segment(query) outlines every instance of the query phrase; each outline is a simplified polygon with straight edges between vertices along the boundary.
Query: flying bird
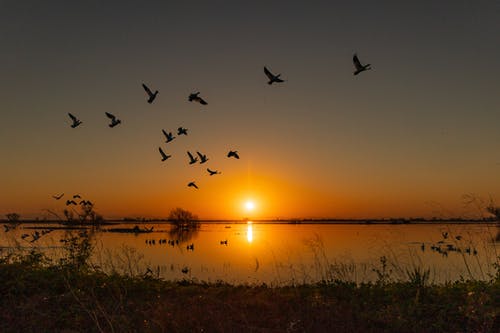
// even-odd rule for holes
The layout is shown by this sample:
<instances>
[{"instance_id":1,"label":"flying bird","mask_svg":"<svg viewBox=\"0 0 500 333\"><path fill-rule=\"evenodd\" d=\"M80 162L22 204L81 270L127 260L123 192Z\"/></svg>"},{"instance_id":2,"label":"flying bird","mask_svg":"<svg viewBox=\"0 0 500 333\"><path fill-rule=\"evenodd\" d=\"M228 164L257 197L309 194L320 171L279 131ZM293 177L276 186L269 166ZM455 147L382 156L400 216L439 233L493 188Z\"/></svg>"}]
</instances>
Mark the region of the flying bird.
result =
<instances>
[{"instance_id":1,"label":"flying bird","mask_svg":"<svg viewBox=\"0 0 500 333\"><path fill-rule=\"evenodd\" d=\"M233 157L237 159L239 159L239 156L237 151L229 151L227 155L228 158Z\"/></svg>"},{"instance_id":2,"label":"flying bird","mask_svg":"<svg viewBox=\"0 0 500 333\"><path fill-rule=\"evenodd\" d=\"M190 160L189 164L193 164L197 162L198 160L198 158L193 156L189 151L187 151L188 157L189 155Z\"/></svg>"},{"instance_id":3,"label":"flying bird","mask_svg":"<svg viewBox=\"0 0 500 333\"><path fill-rule=\"evenodd\" d=\"M72 198L78 199L76 198L80 199L82 197L78 194L76 194L72 196L74 197Z\"/></svg>"},{"instance_id":4,"label":"flying bird","mask_svg":"<svg viewBox=\"0 0 500 333\"><path fill-rule=\"evenodd\" d=\"M63 193L59 195L53 195L52 197L57 200L60 200L64 195L64 193Z\"/></svg>"},{"instance_id":5,"label":"flying bird","mask_svg":"<svg viewBox=\"0 0 500 333\"><path fill-rule=\"evenodd\" d=\"M142 85L144 89L148 95L148 99L147 101L150 105L153 102L156 97L158 93L157 89L154 93L143 83Z\"/></svg>"},{"instance_id":6,"label":"flying bird","mask_svg":"<svg viewBox=\"0 0 500 333\"><path fill-rule=\"evenodd\" d=\"M357 75L362 72L371 69L370 66L371 66L370 64L362 65L356 54L354 54L353 58L353 62L356 69L356 70L353 75Z\"/></svg>"},{"instance_id":7,"label":"flying bird","mask_svg":"<svg viewBox=\"0 0 500 333\"><path fill-rule=\"evenodd\" d=\"M285 81L280 78L281 74L279 74L275 75L270 72L265 66L264 68L264 72L269 79L268 84L270 85L275 82L278 83L284 82Z\"/></svg>"},{"instance_id":8,"label":"flying bird","mask_svg":"<svg viewBox=\"0 0 500 333\"><path fill-rule=\"evenodd\" d=\"M189 182L187 186L189 187L193 187L197 189L198 189L198 187L195 183L194 181L190 182Z\"/></svg>"},{"instance_id":9,"label":"flying bird","mask_svg":"<svg viewBox=\"0 0 500 333\"><path fill-rule=\"evenodd\" d=\"M72 119L73 123L71 125L72 128L76 128L78 126L82 123L80 120L70 113L68 113L69 117Z\"/></svg>"},{"instance_id":10,"label":"flying bird","mask_svg":"<svg viewBox=\"0 0 500 333\"><path fill-rule=\"evenodd\" d=\"M202 154L201 153L197 151L197 154L200 158L200 164L202 164L208 161L208 159L206 155Z\"/></svg>"},{"instance_id":11,"label":"flying bird","mask_svg":"<svg viewBox=\"0 0 500 333\"><path fill-rule=\"evenodd\" d=\"M172 132L168 132L168 134L163 128L162 131L166 138L166 143L168 143L172 141L175 137L173 136Z\"/></svg>"},{"instance_id":12,"label":"flying bird","mask_svg":"<svg viewBox=\"0 0 500 333\"><path fill-rule=\"evenodd\" d=\"M73 205L77 205L77 203L73 200L67 200L66 203L67 206L73 204Z\"/></svg>"},{"instance_id":13,"label":"flying bird","mask_svg":"<svg viewBox=\"0 0 500 333\"><path fill-rule=\"evenodd\" d=\"M171 155L164 154L166 153L161 149L163 148L159 147L159 151L162 157L162 160L160 161L164 161L171 157Z\"/></svg>"},{"instance_id":14,"label":"flying bird","mask_svg":"<svg viewBox=\"0 0 500 333\"><path fill-rule=\"evenodd\" d=\"M106 112L105 111L106 116L111 119L111 123L109 125L110 128L112 128L116 126L121 123L121 120L117 119L113 114Z\"/></svg>"},{"instance_id":15,"label":"flying bird","mask_svg":"<svg viewBox=\"0 0 500 333\"><path fill-rule=\"evenodd\" d=\"M188 98L190 102L194 102L192 101L198 102L203 105L207 105L208 104L205 100L200 97L199 96L200 92L195 92L197 93L191 93Z\"/></svg>"},{"instance_id":16,"label":"flying bird","mask_svg":"<svg viewBox=\"0 0 500 333\"><path fill-rule=\"evenodd\" d=\"M180 127L178 129L178 135L188 135L187 130L186 128Z\"/></svg>"},{"instance_id":17,"label":"flying bird","mask_svg":"<svg viewBox=\"0 0 500 333\"><path fill-rule=\"evenodd\" d=\"M4 225L5 232L9 232L10 230L15 229L16 226L12 226L4 224L3 227Z\"/></svg>"},{"instance_id":18,"label":"flying bird","mask_svg":"<svg viewBox=\"0 0 500 333\"><path fill-rule=\"evenodd\" d=\"M214 171L208 168L206 169L210 175L211 176L218 174L222 173L216 170Z\"/></svg>"}]
</instances>

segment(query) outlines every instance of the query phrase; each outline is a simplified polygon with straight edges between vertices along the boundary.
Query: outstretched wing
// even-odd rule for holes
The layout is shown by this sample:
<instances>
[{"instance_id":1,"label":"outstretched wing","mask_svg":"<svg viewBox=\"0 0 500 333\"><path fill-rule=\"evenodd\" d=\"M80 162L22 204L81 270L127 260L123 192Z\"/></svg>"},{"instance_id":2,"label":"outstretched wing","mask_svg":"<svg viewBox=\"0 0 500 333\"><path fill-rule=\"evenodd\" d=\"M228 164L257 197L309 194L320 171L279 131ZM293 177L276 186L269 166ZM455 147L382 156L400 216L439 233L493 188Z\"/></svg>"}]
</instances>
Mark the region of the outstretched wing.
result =
<instances>
[{"instance_id":1,"label":"outstretched wing","mask_svg":"<svg viewBox=\"0 0 500 333\"><path fill-rule=\"evenodd\" d=\"M168 133L163 129L162 128L162 132L165 136L166 137L168 138Z\"/></svg>"},{"instance_id":2,"label":"outstretched wing","mask_svg":"<svg viewBox=\"0 0 500 333\"><path fill-rule=\"evenodd\" d=\"M205 158L204 157L204 155L197 151L197 154L200 158L201 159Z\"/></svg>"},{"instance_id":3,"label":"outstretched wing","mask_svg":"<svg viewBox=\"0 0 500 333\"><path fill-rule=\"evenodd\" d=\"M105 111L106 116L111 119L115 119L116 118L113 114L106 112Z\"/></svg>"},{"instance_id":4,"label":"outstretched wing","mask_svg":"<svg viewBox=\"0 0 500 333\"><path fill-rule=\"evenodd\" d=\"M74 121L77 121L77 118L73 115L70 113L68 113L69 117Z\"/></svg>"},{"instance_id":5,"label":"outstretched wing","mask_svg":"<svg viewBox=\"0 0 500 333\"><path fill-rule=\"evenodd\" d=\"M275 77L265 66L264 68L264 72L269 79L273 79Z\"/></svg>"},{"instance_id":6,"label":"outstretched wing","mask_svg":"<svg viewBox=\"0 0 500 333\"><path fill-rule=\"evenodd\" d=\"M152 96L153 94L151 90L143 83L142 85L144 89L149 96Z\"/></svg>"},{"instance_id":7,"label":"outstretched wing","mask_svg":"<svg viewBox=\"0 0 500 333\"><path fill-rule=\"evenodd\" d=\"M195 159L193 155L188 151L187 153L192 161L193 160Z\"/></svg>"},{"instance_id":8,"label":"outstretched wing","mask_svg":"<svg viewBox=\"0 0 500 333\"><path fill-rule=\"evenodd\" d=\"M166 158L167 157L165 153L164 152L161 147L159 147L159 151L163 158Z\"/></svg>"},{"instance_id":9,"label":"outstretched wing","mask_svg":"<svg viewBox=\"0 0 500 333\"><path fill-rule=\"evenodd\" d=\"M205 101L205 100L200 97L198 97L200 104L205 105L209 104Z\"/></svg>"},{"instance_id":10,"label":"outstretched wing","mask_svg":"<svg viewBox=\"0 0 500 333\"><path fill-rule=\"evenodd\" d=\"M354 54L353 58L353 62L356 68L357 69L361 69L363 67L356 54Z\"/></svg>"}]
</instances>

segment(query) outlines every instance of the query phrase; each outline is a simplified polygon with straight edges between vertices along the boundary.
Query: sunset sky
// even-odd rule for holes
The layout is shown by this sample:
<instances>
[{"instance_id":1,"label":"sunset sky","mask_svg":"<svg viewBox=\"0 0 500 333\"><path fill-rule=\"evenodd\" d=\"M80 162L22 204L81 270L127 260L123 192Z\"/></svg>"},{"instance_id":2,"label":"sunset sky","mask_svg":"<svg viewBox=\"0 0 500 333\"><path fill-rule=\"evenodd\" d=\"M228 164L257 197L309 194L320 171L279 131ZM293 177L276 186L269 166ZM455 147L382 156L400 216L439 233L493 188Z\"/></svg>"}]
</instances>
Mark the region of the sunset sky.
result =
<instances>
[{"instance_id":1,"label":"sunset sky","mask_svg":"<svg viewBox=\"0 0 500 333\"><path fill-rule=\"evenodd\" d=\"M500 201L500 1L487 1L223 1L4 1L0 1L0 157L0 216L16 211L23 217L44 217L46 209L62 211L66 197L77 193L95 203L95 209L109 219L130 216L165 217L172 208L183 207L206 219L275 218L372 218L410 216L464 216L475 213L471 207L464 207L462 196L469 193ZM180 125L189 129L189 134L166 144L161 130L175 131ZM352 56L356 51L362 63L370 63L373 69L353 76ZM187 151L207 153L207 164L188 165ZM285 83L268 85L263 66L286 79ZM205 106L187 101L188 94L199 90L209 105ZM160 91L155 101L148 105L142 83ZM110 129L104 112L115 114L123 123ZM83 123L73 130L68 112L77 116ZM238 150L240 160L225 157L229 150ZM163 163L157 147L173 156ZM221 171L221 175L209 176L205 167ZM200 189L187 188L189 181L196 181ZM254 202L254 210L247 210L246 202ZM51 196L66 193L60 202Z\"/></svg>"}]
</instances>

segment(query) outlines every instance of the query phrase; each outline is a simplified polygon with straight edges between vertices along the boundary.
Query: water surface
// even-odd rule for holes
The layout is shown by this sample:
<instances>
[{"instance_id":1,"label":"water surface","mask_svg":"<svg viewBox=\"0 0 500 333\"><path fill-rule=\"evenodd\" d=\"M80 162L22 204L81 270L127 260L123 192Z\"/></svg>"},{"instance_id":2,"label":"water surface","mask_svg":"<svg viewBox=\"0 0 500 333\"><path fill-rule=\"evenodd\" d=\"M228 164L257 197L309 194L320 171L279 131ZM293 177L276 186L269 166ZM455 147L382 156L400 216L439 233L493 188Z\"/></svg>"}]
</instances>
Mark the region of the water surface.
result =
<instances>
[{"instance_id":1,"label":"water surface","mask_svg":"<svg viewBox=\"0 0 500 333\"><path fill-rule=\"evenodd\" d=\"M417 268L430 269L432 282L443 282L462 278L489 279L494 272L493 264L498 260L500 246L494 239L498 231L496 225L475 223L443 224L270 224L249 222L245 223L202 223L198 230L178 233L169 223L151 223L139 225L142 230L153 227L153 233L135 233L113 232L116 228L131 228L135 225L128 223L106 226L93 233L92 239L96 250L92 260L95 264L108 271L114 270L134 274L150 274L171 280L186 278L209 282L222 281L233 283L263 283L274 285L305 283L338 279L358 282L375 280L382 270L381 257L385 257L387 264L385 270L393 279L407 279L407 272ZM47 230L59 225L23 224L14 230L0 232L0 241L5 250L17 246L25 249L36 247L56 257L62 254L62 244L59 240L69 231L56 229L31 243L31 234L36 230ZM25 240L21 239L21 234L30 234Z\"/></svg>"}]
</instances>

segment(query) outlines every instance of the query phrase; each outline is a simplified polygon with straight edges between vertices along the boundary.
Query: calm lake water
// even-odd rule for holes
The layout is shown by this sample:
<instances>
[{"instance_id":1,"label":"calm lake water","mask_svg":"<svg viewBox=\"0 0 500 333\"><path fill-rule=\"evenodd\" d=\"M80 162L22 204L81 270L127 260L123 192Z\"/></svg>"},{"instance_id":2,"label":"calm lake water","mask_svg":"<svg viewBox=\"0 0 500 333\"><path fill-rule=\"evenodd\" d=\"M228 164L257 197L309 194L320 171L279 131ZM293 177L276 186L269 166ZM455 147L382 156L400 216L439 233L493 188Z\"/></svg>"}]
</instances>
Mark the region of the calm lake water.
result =
<instances>
[{"instance_id":1,"label":"calm lake water","mask_svg":"<svg viewBox=\"0 0 500 333\"><path fill-rule=\"evenodd\" d=\"M493 267L500 254L500 243L494 241L499 228L492 224L462 223L456 224L270 224L248 222L244 223L202 223L197 231L177 233L168 223L139 224L141 229L153 227L153 233L134 233L112 232L117 228L133 228L133 223L109 225L94 233L92 238L96 249L93 262L108 271L116 271L142 275L150 269L149 274L171 280L194 279L199 281L278 285L315 282L325 279L340 279L358 282L375 280L377 276L376 269L382 270L380 257L387 258L387 270L394 279L407 279L406 271L418 267L430 270L432 282L442 282L462 278L489 279L495 271ZM12 231L0 231L0 245L5 252L17 246L26 249L36 247L54 257L60 256L62 252L60 239L69 231L55 229L31 243L32 235L36 230L40 232L60 226L56 224L22 224ZM23 240L22 234L28 234Z\"/></svg>"}]
</instances>

